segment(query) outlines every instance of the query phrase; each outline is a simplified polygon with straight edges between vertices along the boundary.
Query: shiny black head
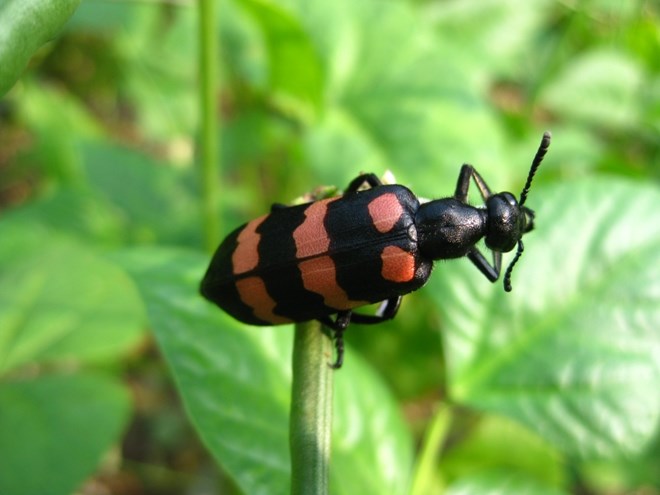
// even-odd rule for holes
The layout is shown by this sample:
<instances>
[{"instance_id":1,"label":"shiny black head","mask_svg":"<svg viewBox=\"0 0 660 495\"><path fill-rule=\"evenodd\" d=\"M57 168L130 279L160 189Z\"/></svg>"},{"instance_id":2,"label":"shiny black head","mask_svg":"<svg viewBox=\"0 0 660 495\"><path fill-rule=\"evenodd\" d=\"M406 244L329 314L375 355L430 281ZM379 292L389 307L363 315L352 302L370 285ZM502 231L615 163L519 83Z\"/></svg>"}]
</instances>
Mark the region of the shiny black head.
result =
<instances>
[{"instance_id":1,"label":"shiny black head","mask_svg":"<svg viewBox=\"0 0 660 495\"><path fill-rule=\"evenodd\" d=\"M511 292L511 275L513 268L524 251L524 246L521 239L523 235L533 229L534 211L524 206L533 178L549 147L552 134L546 131L534 158L524 187L518 200L510 193L499 193L489 198L486 204L489 218L489 229L486 235L486 245L495 251L506 252L512 250L517 243L518 249L514 258L507 268L504 279L504 287L507 292Z\"/></svg>"},{"instance_id":2,"label":"shiny black head","mask_svg":"<svg viewBox=\"0 0 660 495\"><path fill-rule=\"evenodd\" d=\"M532 211L525 207L521 207L514 195L508 192L504 192L493 195L487 199L486 204L488 219L488 228L486 232L485 239L486 246L494 251L504 252L508 252L515 248L518 242L524 233L530 231L533 226L532 220L534 215Z\"/></svg>"}]
</instances>

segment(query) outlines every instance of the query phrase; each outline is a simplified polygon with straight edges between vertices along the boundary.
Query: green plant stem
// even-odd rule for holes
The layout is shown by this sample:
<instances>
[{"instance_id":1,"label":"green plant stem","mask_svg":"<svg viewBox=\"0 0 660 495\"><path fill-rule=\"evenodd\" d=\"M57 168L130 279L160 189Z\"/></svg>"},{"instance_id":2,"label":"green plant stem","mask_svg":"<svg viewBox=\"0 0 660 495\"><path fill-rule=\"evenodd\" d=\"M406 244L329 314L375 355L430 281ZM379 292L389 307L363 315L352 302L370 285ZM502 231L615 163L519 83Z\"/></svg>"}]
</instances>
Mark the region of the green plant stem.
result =
<instances>
[{"instance_id":1,"label":"green plant stem","mask_svg":"<svg viewBox=\"0 0 660 495\"><path fill-rule=\"evenodd\" d=\"M424 436L415 471L410 495L423 495L429 493L438 493L438 485L442 483L436 477L437 470L438 456L450 427L451 419L451 412L448 406L441 405L436 412Z\"/></svg>"},{"instance_id":2,"label":"green plant stem","mask_svg":"<svg viewBox=\"0 0 660 495\"><path fill-rule=\"evenodd\" d=\"M216 0L198 0L199 20L199 56L200 116L201 128L199 157L200 161L200 169L201 203L205 246L208 251L212 251L217 245L219 241L219 224L217 212L219 191L218 185L220 164L219 157L219 147L220 127L218 115L219 107L216 96L219 92L218 77L218 71L219 45L216 26Z\"/></svg>"},{"instance_id":3,"label":"green plant stem","mask_svg":"<svg viewBox=\"0 0 660 495\"><path fill-rule=\"evenodd\" d=\"M332 341L318 322L296 324L294 341L292 398L290 422L291 477L291 495L326 495L328 491L329 464L331 447L333 387L333 369L328 365L332 358Z\"/></svg>"}]
</instances>

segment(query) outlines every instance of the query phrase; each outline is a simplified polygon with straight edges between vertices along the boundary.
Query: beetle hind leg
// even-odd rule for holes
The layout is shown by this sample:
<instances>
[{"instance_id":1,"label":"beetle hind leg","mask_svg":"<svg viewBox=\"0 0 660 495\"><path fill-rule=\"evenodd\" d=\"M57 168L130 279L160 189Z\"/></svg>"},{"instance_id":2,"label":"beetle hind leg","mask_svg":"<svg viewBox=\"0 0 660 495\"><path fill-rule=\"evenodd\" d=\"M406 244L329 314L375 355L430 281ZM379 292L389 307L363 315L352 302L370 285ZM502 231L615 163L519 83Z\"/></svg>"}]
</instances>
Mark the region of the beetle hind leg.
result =
<instances>
[{"instance_id":1,"label":"beetle hind leg","mask_svg":"<svg viewBox=\"0 0 660 495\"><path fill-rule=\"evenodd\" d=\"M352 312L351 310L339 312L334 322L328 315L318 320L334 332L333 336L335 344L336 354L336 362L330 365L334 369L338 369L342 367L344 356L344 342L343 335L349 324L353 322L360 324L374 324L393 319L397 313L402 300L402 296L398 296L393 298L388 299L383 302L375 315L366 315Z\"/></svg>"},{"instance_id":2,"label":"beetle hind leg","mask_svg":"<svg viewBox=\"0 0 660 495\"><path fill-rule=\"evenodd\" d=\"M339 312L334 321L328 316L326 316L318 320L323 325L333 330L333 339L335 344L336 354L336 359L334 363L330 364L330 368L337 369L342 368L344 356L344 342L343 335L348 326L351 321L353 315L352 311L348 310Z\"/></svg>"},{"instance_id":3,"label":"beetle hind leg","mask_svg":"<svg viewBox=\"0 0 660 495\"><path fill-rule=\"evenodd\" d=\"M382 185L382 181L375 174L371 173L362 174L357 177L351 181L345 190L345 193L355 192L361 188L365 183L371 188L373 188Z\"/></svg>"}]
</instances>

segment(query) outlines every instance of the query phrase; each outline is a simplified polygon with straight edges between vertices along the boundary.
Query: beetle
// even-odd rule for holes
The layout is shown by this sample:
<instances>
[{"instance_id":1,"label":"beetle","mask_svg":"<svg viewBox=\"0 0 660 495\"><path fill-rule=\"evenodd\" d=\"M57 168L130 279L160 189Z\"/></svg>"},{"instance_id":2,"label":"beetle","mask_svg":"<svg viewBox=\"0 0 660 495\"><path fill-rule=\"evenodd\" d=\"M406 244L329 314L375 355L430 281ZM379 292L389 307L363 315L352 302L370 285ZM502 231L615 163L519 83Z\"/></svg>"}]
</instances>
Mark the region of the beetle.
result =
<instances>
[{"instance_id":1,"label":"beetle","mask_svg":"<svg viewBox=\"0 0 660 495\"><path fill-rule=\"evenodd\" d=\"M543 135L519 199L509 192L493 193L478 172L469 164L462 165L453 196L422 203L409 189L401 185L383 185L375 174L361 174L349 184L343 195L294 206L274 205L269 213L240 226L226 237L216 250L200 286L201 294L241 322L253 325L272 325L318 320L334 331L336 354L335 368L341 368L344 352L343 333L350 322L372 324L391 319L396 315L403 296L422 287L430 277L434 260L467 257L491 283L500 277L502 253L518 249L504 276L504 289L511 292L511 272L523 252L522 236L533 228L534 213L525 204L532 180L550 145L550 132ZM473 179L486 206L476 207L468 204L468 189ZM382 302L375 315L355 313L354 308L377 302ZM475 244L483 238L492 253L491 264Z\"/></svg>"}]
</instances>

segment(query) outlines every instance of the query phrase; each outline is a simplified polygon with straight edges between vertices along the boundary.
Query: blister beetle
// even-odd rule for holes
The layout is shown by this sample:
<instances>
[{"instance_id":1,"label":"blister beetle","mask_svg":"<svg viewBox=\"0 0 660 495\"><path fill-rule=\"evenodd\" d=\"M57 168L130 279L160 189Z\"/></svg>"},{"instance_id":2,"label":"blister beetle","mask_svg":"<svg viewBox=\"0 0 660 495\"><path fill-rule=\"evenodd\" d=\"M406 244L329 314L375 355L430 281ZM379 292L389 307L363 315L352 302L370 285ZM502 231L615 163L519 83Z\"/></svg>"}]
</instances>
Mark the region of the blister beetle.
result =
<instances>
[{"instance_id":1,"label":"blister beetle","mask_svg":"<svg viewBox=\"0 0 660 495\"><path fill-rule=\"evenodd\" d=\"M501 276L501 254L519 247L504 276L504 290L511 291L511 271L523 252L522 236L533 228L534 212L524 205L534 176L549 147L551 136L546 132L537 151L519 200L509 192L493 194L483 179L471 165L463 164L453 196L423 203L407 188L401 185L385 185L373 174L360 175L349 184L343 195L289 207L275 205L270 212L243 225L228 235L215 252L201 284L201 294L240 321L253 325L271 325L317 320L333 330L337 356L333 367L340 368L343 361L343 333L351 321L364 324L378 323L395 317L403 295L423 287L430 275L434 260L467 257L490 281L495 282ZM468 191L472 179L485 203L485 208L468 205ZM353 313L354 308L377 302L383 302L375 315ZM475 244L483 238L494 255L491 265Z\"/></svg>"}]
</instances>

